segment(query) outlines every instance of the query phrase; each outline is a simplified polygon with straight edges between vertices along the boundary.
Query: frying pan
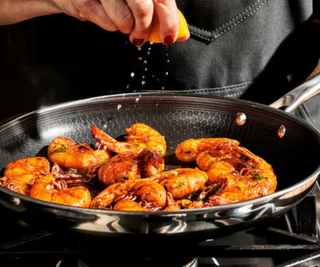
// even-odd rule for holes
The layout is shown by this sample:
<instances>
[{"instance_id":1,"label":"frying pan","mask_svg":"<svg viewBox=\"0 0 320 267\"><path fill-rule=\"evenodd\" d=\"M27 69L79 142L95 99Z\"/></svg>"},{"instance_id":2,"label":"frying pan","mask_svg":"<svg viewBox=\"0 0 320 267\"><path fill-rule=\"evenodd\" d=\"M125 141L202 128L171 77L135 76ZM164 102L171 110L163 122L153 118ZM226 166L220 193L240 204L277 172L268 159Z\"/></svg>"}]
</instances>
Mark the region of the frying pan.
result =
<instances>
[{"instance_id":1,"label":"frying pan","mask_svg":"<svg viewBox=\"0 0 320 267\"><path fill-rule=\"evenodd\" d=\"M164 238L184 236L202 238L221 236L253 227L262 222L275 219L293 207L306 196L315 182L320 171L320 134L313 126L289 113L301 104L319 93L320 75L311 79L269 106L248 101L173 92L114 95L93 98L56 105L26 114L13 119L0 126L0 167L3 171L9 162L20 158L36 156L46 156L47 148L51 141L58 136L70 137L77 142L84 142L92 145L95 143L90 132L91 124L101 128L106 125L106 132L114 137L120 137L126 134L125 129L135 123L140 122L147 124L165 136L168 149L165 161L168 169L184 166L174 155L176 145L189 138L226 137L240 141L240 145L247 148L264 159L272 165L278 178L278 187L274 194L245 202L192 210L148 212L126 212L72 207L46 202L16 193L0 186L0 205L29 223L52 229L66 229L76 232L105 237L123 236L158 237ZM246 119L242 126L236 123L239 112L245 115ZM279 129L285 129L285 134L281 139L278 135ZM276 109L282 106L288 106L287 111Z\"/></svg>"}]
</instances>

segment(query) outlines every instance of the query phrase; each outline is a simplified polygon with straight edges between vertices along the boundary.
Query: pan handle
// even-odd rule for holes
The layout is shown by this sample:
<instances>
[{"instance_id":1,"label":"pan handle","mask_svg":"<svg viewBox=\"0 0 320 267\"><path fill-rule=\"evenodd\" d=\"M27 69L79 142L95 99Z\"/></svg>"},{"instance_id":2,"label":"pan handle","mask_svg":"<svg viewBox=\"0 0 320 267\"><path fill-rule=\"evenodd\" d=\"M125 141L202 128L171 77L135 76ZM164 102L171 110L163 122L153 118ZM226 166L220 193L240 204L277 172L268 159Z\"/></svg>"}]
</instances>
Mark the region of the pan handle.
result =
<instances>
[{"instance_id":1,"label":"pan handle","mask_svg":"<svg viewBox=\"0 0 320 267\"><path fill-rule=\"evenodd\" d=\"M283 96L279 99L271 104L270 103L270 107L278 108L285 107L284 111L291 113L295 111L300 105L309 100L315 97L320 94L320 74L318 74L311 78Z\"/></svg>"}]
</instances>

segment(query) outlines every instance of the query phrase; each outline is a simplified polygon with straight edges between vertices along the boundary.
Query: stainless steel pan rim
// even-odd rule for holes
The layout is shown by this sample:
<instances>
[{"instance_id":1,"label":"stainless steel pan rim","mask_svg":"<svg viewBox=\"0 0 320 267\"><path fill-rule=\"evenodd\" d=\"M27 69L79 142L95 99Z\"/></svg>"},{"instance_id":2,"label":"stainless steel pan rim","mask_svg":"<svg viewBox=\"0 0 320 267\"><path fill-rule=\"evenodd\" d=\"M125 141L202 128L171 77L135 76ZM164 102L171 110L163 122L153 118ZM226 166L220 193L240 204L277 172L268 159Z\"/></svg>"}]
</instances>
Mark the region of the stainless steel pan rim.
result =
<instances>
[{"instance_id":1,"label":"stainless steel pan rim","mask_svg":"<svg viewBox=\"0 0 320 267\"><path fill-rule=\"evenodd\" d=\"M0 191L22 200L47 206L51 208L74 212L79 211L86 213L92 213L116 215L140 215L148 217L169 217L175 215L194 215L218 211L238 208L244 206L263 204L269 202L273 199L281 197L304 186L310 187L313 184L320 172L320 163L318 168L310 175L299 182L289 187L276 192L270 195L247 201L232 204L191 210L170 211L148 212L134 212L116 211L82 208L75 207L57 204L40 200L19 194L5 188L0 187ZM250 101L217 97L212 97L172 92L165 93L161 92L147 92L145 93L135 93L112 95L91 98L83 100L74 101L43 108L20 116L0 126L0 133L3 128L11 124L24 117L27 117L33 114L37 114L46 113L58 109L73 106L77 106L86 103L103 101L106 99L113 99L119 101L130 98L134 101L138 97L158 96L158 98L172 96L182 97L207 99L211 101L214 99L221 101L240 103L276 115L284 116L291 119L295 122L297 121L316 135L319 142L320 142L320 134L315 128L303 120L291 114L278 109ZM275 118L275 120L280 120L279 118Z\"/></svg>"},{"instance_id":2,"label":"stainless steel pan rim","mask_svg":"<svg viewBox=\"0 0 320 267\"><path fill-rule=\"evenodd\" d=\"M80 211L86 213L94 213L110 215L141 215L147 217L167 217L179 215L195 215L209 213L217 211L240 208L240 207L254 205L264 204L269 202L274 199L278 198L287 194L310 182L310 185L307 186L308 188L312 186L320 172L320 169L318 168L317 172L291 187L279 191L272 194L255 199L250 200L237 203L211 207L205 208L185 210L171 211L145 212L134 212L120 211L106 210L86 208L82 208L70 206L63 205L45 201L34 198L17 193L5 188L0 188L0 192L1 191L12 196L13 197L37 204L46 206L54 209L58 209L66 211L71 211L75 212Z\"/></svg>"}]
</instances>

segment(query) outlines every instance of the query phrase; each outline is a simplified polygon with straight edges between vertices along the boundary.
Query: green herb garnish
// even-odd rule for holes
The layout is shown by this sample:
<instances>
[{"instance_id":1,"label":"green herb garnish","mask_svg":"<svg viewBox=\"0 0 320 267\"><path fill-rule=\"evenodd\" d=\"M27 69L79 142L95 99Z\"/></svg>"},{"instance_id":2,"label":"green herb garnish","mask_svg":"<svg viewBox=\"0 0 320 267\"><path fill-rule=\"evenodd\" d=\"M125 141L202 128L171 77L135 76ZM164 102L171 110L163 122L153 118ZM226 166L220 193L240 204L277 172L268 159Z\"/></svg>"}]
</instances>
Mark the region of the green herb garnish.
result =
<instances>
[{"instance_id":1,"label":"green herb garnish","mask_svg":"<svg viewBox=\"0 0 320 267\"><path fill-rule=\"evenodd\" d=\"M256 175L254 178L258 180L260 180L269 179L266 177L261 177L263 176Z\"/></svg>"},{"instance_id":2,"label":"green herb garnish","mask_svg":"<svg viewBox=\"0 0 320 267\"><path fill-rule=\"evenodd\" d=\"M62 153L67 152L65 151L69 148L67 146L63 145L62 144L62 148L58 149L52 150L51 151L52 154L57 153Z\"/></svg>"},{"instance_id":3,"label":"green herb garnish","mask_svg":"<svg viewBox=\"0 0 320 267\"><path fill-rule=\"evenodd\" d=\"M252 178L259 180L269 179L266 177L260 176L258 171L256 169L252 174Z\"/></svg>"},{"instance_id":4,"label":"green herb garnish","mask_svg":"<svg viewBox=\"0 0 320 267\"><path fill-rule=\"evenodd\" d=\"M178 182L180 183L175 186L172 188L176 189L182 186L183 184L184 186L184 182Z\"/></svg>"}]
</instances>

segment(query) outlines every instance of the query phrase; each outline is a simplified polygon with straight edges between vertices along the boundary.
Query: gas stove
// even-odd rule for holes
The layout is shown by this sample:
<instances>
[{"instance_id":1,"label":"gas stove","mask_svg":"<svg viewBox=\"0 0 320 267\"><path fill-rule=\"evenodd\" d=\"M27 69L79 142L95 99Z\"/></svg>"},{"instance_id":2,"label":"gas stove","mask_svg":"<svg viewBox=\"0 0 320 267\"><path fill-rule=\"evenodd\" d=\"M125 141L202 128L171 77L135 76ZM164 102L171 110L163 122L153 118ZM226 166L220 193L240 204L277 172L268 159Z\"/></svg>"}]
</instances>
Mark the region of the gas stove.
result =
<instances>
[{"instance_id":1,"label":"gas stove","mask_svg":"<svg viewBox=\"0 0 320 267\"><path fill-rule=\"evenodd\" d=\"M40 266L57 267L74 266L83 267L106 266L148 266L191 267L218 266L266 267L303 266L313 267L320 266L320 241L319 237L320 223L320 188L317 182L306 198L290 211L275 221L263 224L256 228L248 231L234 234L223 238L206 240L201 242L193 242L187 239L179 245L168 242L142 244L136 239L136 245L126 244L122 239L116 240L96 238L89 236L81 236L68 232L51 232L33 227L20 220L17 216L2 208L0 242L1 266L19 267L24 266Z\"/></svg>"}]
</instances>

